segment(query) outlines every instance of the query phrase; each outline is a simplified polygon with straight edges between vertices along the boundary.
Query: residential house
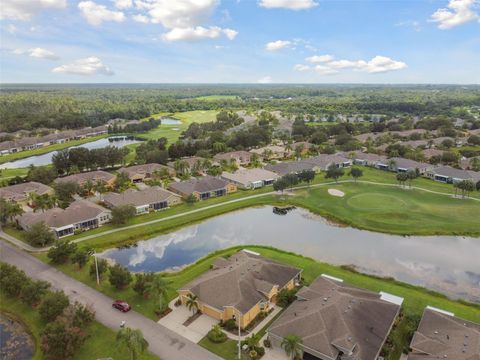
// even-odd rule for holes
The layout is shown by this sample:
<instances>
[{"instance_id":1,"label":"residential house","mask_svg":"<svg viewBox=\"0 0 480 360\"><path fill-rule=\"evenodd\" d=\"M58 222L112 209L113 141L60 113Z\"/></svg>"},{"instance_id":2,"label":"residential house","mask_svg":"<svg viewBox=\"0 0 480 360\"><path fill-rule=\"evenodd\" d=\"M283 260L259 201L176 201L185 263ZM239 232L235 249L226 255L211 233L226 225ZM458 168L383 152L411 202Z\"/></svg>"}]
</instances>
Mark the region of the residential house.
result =
<instances>
[{"instance_id":1,"label":"residential house","mask_svg":"<svg viewBox=\"0 0 480 360\"><path fill-rule=\"evenodd\" d=\"M343 283L343 280L326 275L321 275L310 286L302 288L297 294L297 298L267 330L268 337L274 347L281 348L281 344L284 338L290 335L299 336L302 340L301 348L304 354L304 359L336 360L340 359L371 360L377 359L398 314L402 303L403 299L383 292L377 293L357 288Z\"/></svg>"},{"instance_id":2,"label":"residential house","mask_svg":"<svg viewBox=\"0 0 480 360\"><path fill-rule=\"evenodd\" d=\"M278 293L283 289L293 289L300 279L302 270L267 259L251 251L243 250L227 258L219 258L215 260L211 269L183 287L178 291L181 302L185 304L189 295L197 296L198 311L223 322L233 318L241 328L245 328L263 311L269 311L276 302Z\"/></svg>"},{"instance_id":3,"label":"residential house","mask_svg":"<svg viewBox=\"0 0 480 360\"><path fill-rule=\"evenodd\" d=\"M263 168L269 171L275 173L280 176L283 176L287 174L297 174L303 171L308 170L314 170L314 165L310 163L306 162L302 160L303 161L296 161L282 162L275 164L268 164Z\"/></svg>"},{"instance_id":4,"label":"residential house","mask_svg":"<svg viewBox=\"0 0 480 360\"><path fill-rule=\"evenodd\" d=\"M443 150L433 149L429 148L431 149L426 149L422 151L423 155L424 155L425 159L429 160L434 157L440 157L442 156L444 152Z\"/></svg>"},{"instance_id":5,"label":"residential house","mask_svg":"<svg viewBox=\"0 0 480 360\"><path fill-rule=\"evenodd\" d=\"M375 167L376 166L378 162L386 161L386 157L384 156L371 153L366 153L358 151L356 151L351 155L351 159L352 159L354 164L369 166Z\"/></svg>"},{"instance_id":6,"label":"residential house","mask_svg":"<svg viewBox=\"0 0 480 360\"><path fill-rule=\"evenodd\" d=\"M16 219L18 226L27 231L33 225L40 222L44 222L55 234L58 238L74 234L74 233L87 230L101 226L110 221L111 217L111 211L87 200L76 200L65 209L57 208L50 209L43 212L33 212L25 213Z\"/></svg>"},{"instance_id":7,"label":"residential house","mask_svg":"<svg viewBox=\"0 0 480 360\"><path fill-rule=\"evenodd\" d=\"M458 169L448 166L441 166L429 170L426 174L427 177L433 180L446 183L456 183L460 182L464 180L470 180L474 182L480 181L480 172Z\"/></svg>"},{"instance_id":8,"label":"residential house","mask_svg":"<svg viewBox=\"0 0 480 360\"><path fill-rule=\"evenodd\" d=\"M129 189L122 193L111 193L104 196L103 201L108 208L112 208L125 205L131 205L135 207L137 215L154 211L165 209L171 206L181 203L181 197L169 191L156 186L141 190Z\"/></svg>"},{"instance_id":9,"label":"residential house","mask_svg":"<svg viewBox=\"0 0 480 360\"><path fill-rule=\"evenodd\" d=\"M418 174L424 174L428 171L434 168L434 165L403 158L395 157L381 161L377 163L376 167L383 170L387 170L399 173L403 172L414 171L418 172Z\"/></svg>"},{"instance_id":10,"label":"residential house","mask_svg":"<svg viewBox=\"0 0 480 360\"><path fill-rule=\"evenodd\" d=\"M207 175L199 178L195 178L185 181L171 183L168 188L169 190L186 198L192 194L199 200L205 200L214 197L222 196L233 192L237 191L237 187L234 183L218 178Z\"/></svg>"},{"instance_id":11,"label":"residential house","mask_svg":"<svg viewBox=\"0 0 480 360\"><path fill-rule=\"evenodd\" d=\"M37 182L27 182L0 188L0 197L12 202L15 202L23 206L28 204L29 194L34 193L40 195L48 194L51 195L55 192L51 187Z\"/></svg>"},{"instance_id":12,"label":"residential house","mask_svg":"<svg viewBox=\"0 0 480 360\"><path fill-rule=\"evenodd\" d=\"M383 136L388 135L388 133L386 132L381 132L379 133L365 133L354 136L355 139L363 143L364 142L365 142L368 140L373 141Z\"/></svg>"},{"instance_id":13,"label":"residential house","mask_svg":"<svg viewBox=\"0 0 480 360\"><path fill-rule=\"evenodd\" d=\"M129 178L132 182L141 182L152 179L154 174L162 169L166 169L171 177L175 177L175 170L171 167L155 163L148 163L148 164L129 166L131 167L126 167L119 169L119 173L126 173Z\"/></svg>"},{"instance_id":14,"label":"residential house","mask_svg":"<svg viewBox=\"0 0 480 360\"><path fill-rule=\"evenodd\" d=\"M222 179L232 182L240 188L245 189L254 189L262 187L267 185L271 185L279 176L274 172L263 169L254 168L252 169L247 169L239 170L234 173L223 172L221 176Z\"/></svg>"},{"instance_id":15,"label":"residential house","mask_svg":"<svg viewBox=\"0 0 480 360\"><path fill-rule=\"evenodd\" d=\"M100 181L104 181L107 187L113 188L116 178L116 176L110 173L100 170L95 171L80 173L67 176L60 178L55 179L54 183L73 182L80 186L83 186L89 181L94 184Z\"/></svg>"},{"instance_id":16,"label":"residential house","mask_svg":"<svg viewBox=\"0 0 480 360\"><path fill-rule=\"evenodd\" d=\"M341 154L320 154L320 155L302 160L305 162L313 165L316 171L325 171L332 165L339 167L348 167L352 165L352 160L345 156Z\"/></svg>"},{"instance_id":17,"label":"residential house","mask_svg":"<svg viewBox=\"0 0 480 360\"><path fill-rule=\"evenodd\" d=\"M290 155L295 155L297 152L298 151L302 157L308 154L310 150L314 147L314 145L308 142L302 141L304 142L296 142L290 145L290 146L292 150Z\"/></svg>"},{"instance_id":18,"label":"residential house","mask_svg":"<svg viewBox=\"0 0 480 360\"><path fill-rule=\"evenodd\" d=\"M252 154L250 152L246 151L232 151L234 152L221 153L217 154L212 158L219 163L226 160L229 164L232 160L233 161L239 166L245 166L250 164Z\"/></svg>"},{"instance_id":19,"label":"residential house","mask_svg":"<svg viewBox=\"0 0 480 360\"><path fill-rule=\"evenodd\" d=\"M201 174L202 172L203 165L206 159L201 157L197 157L195 156L193 157L182 158L175 161L168 162L167 165L175 170L177 174L181 174L182 172L185 174L191 174L193 169L197 169ZM184 169L179 169L176 164L181 162L186 164L186 168Z\"/></svg>"},{"instance_id":20,"label":"residential house","mask_svg":"<svg viewBox=\"0 0 480 360\"><path fill-rule=\"evenodd\" d=\"M410 344L411 351L408 355L408 360L452 359L459 360L476 360L480 359L480 324L473 323L456 317L452 313L431 307L427 307L424 312L417 330L414 335Z\"/></svg>"},{"instance_id":21,"label":"residential house","mask_svg":"<svg viewBox=\"0 0 480 360\"><path fill-rule=\"evenodd\" d=\"M274 145L269 145L267 146L250 150L251 153L254 153L258 155L265 160L282 159L286 156L286 150L284 146Z\"/></svg>"}]
</instances>

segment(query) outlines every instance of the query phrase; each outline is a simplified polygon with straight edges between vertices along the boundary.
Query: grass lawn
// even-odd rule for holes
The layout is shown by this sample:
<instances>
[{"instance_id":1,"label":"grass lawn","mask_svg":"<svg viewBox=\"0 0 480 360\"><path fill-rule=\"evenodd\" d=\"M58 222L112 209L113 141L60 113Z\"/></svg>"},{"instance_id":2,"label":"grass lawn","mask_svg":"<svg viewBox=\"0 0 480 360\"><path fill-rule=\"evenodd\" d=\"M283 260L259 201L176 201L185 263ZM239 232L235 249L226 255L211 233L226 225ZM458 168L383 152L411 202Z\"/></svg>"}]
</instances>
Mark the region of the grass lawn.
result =
<instances>
[{"instance_id":1,"label":"grass lawn","mask_svg":"<svg viewBox=\"0 0 480 360\"><path fill-rule=\"evenodd\" d=\"M308 284L322 273L326 273L343 279L350 284L377 292L384 291L405 298L403 308L404 314L420 316L427 305L434 306L454 313L461 318L480 323L480 305L459 301L451 300L440 294L420 287L398 282L394 280L365 275L344 267L335 266L320 262L310 258L268 247L258 246L240 246L215 252L203 258L179 272L165 274L166 278L171 281L171 288L168 298L173 299L176 295L175 290L181 287L209 269L215 258L232 254L242 248L247 248L257 252L268 258L303 269L303 277ZM125 299L139 312L152 319L157 320L153 310L152 300L137 296L130 288L122 291L115 290L105 279L98 289L109 296ZM226 359L232 359L235 352L235 342L228 342L219 345L211 343L207 339L203 339L200 344L210 350L222 356ZM88 266L79 271L76 266L67 264L58 267L58 269L96 289L94 280L88 276ZM392 338L395 345L395 351L389 360L398 360L402 348L408 343L402 322L392 333ZM42 260L46 261L46 255L37 255Z\"/></svg>"},{"instance_id":2,"label":"grass lawn","mask_svg":"<svg viewBox=\"0 0 480 360\"><path fill-rule=\"evenodd\" d=\"M110 136L107 134L103 134L105 135L101 135L93 137L89 137L82 139L69 141L61 144L57 144L51 145L36 149L23 151L11 154L0 156L0 164L31 156L40 155L53 151L64 149L68 147L75 146L98 140Z\"/></svg>"},{"instance_id":3,"label":"grass lawn","mask_svg":"<svg viewBox=\"0 0 480 360\"><path fill-rule=\"evenodd\" d=\"M4 182L2 181L7 181L18 176L23 177L27 175L29 169L27 168L15 168L13 169L0 169L0 183Z\"/></svg>"},{"instance_id":4,"label":"grass lawn","mask_svg":"<svg viewBox=\"0 0 480 360\"><path fill-rule=\"evenodd\" d=\"M122 359L127 360L130 358L126 350L117 346L115 339L115 332L99 323L95 321L88 329L88 336L85 342L73 358L74 360L93 359L107 358L109 357L120 360ZM40 343L41 333L46 324L41 320L37 311L26 305L18 301L10 299L5 296L0 294L0 310L12 315L16 319L22 322L34 338L36 346L36 351L33 360L44 359L40 349ZM139 359L148 360L159 359L150 353L145 353Z\"/></svg>"},{"instance_id":5,"label":"grass lawn","mask_svg":"<svg viewBox=\"0 0 480 360\"><path fill-rule=\"evenodd\" d=\"M190 124L194 122L201 123L215 121L218 111L214 110L205 110L207 111L198 110L196 111L192 111L173 113L161 113L150 116L147 119L152 117L165 116L167 115L178 119L182 121L182 123L178 125L161 125L156 128L145 133L138 134L138 137L143 139L150 140L166 137L168 141L168 144L175 143L178 139L182 131L186 130Z\"/></svg>"}]
</instances>

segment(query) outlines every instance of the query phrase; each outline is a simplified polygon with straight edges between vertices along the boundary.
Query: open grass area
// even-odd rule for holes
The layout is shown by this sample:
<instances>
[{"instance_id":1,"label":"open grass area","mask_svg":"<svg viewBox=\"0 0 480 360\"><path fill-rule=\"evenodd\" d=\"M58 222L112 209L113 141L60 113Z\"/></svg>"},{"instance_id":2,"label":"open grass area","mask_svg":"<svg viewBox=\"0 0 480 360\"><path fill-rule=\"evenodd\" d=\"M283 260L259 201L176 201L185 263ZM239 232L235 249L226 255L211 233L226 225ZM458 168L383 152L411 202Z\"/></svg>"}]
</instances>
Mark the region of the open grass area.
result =
<instances>
[{"instance_id":1,"label":"open grass area","mask_svg":"<svg viewBox=\"0 0 480 360\"><path fill-rule=\"evenodd\" d=\"M69 141L61 144L57 144L51 145L36 149L23 151L11 154L0 156L0 164L36 155L41 155L53 151L61 150L69 147L81 145L86 143L95 141L109 136L108 134L100 135L99 136L89 137L82 139Z\"/></svg>"},{"instance_id":2,"label":"open grass area","mask_svg":"<svg viewBox=\"0 0 480 360\"><path fill-rule=\"evenodd\" d=\"M384 291L404 298L403 313L409 316L420 316L427 305L434 306L454 313L461 318L480 323L480 305L459 301L452 300L442 295L424 288L403 283L390 279L380 278L355 272L348 268L330 265L310 258L268 247L260 246L239 246L232 248L215 252L203 258L179 272L164 274L171 283L171 290L169 294L169 299L173 299L176 295L175 289L178 289L208 270L215 259L221 256L230 255L239 250L245 248L255 251L268 258L303 269L303 278L308 284L321 274L326 273L343 279L350 284L377 292ZM98 288L94 281L88 274L88 266L79 271L76 266L68 264L57 267L63 272L110 296L124 299L134 306L135 310L152 319L157 320L153 310L153 301L139 296L130 289L117 291L105 279ZM401 350L407 342L403 324L400 322L399 326L393 331L392 336L395 350L388 360L398 360ZM204 339L200 344L227 359L233 359L231 355L235 353L235 342L228 342L219 346ZM42 254L38 257L46 262L46 256Z\"/></svg>"},{"instance_id":3,"label":"open grass area","mask_svg":"<svg viewBox=\"0 0 480 360\"><path fill-rule=\"evenodd\" d=\"M88 336L85 342L73 358L75 360L91 359L110 358L121 360L122 359L127 360L131 357L125 350L117 346L115 338L115 332L99 323L95 322L88 327ZM46 325L40 318L38 311L18 301L8 298L0 293L0 310L12 315L23 324L34 338L36 346L36 351L33 358L35 360L39 360L44 358L40 349L40 345L41 333ZM150 353L146 352L139 359L148 360L159 359Z\"/></svg>"},{"instance_id":4,"label":"open grass area","mask_svg":"<svg viewBox=\"0 0 480 360\"><path fill-rule=\"evenodd\" d=\"M8 182L9 180L14 178L18 176L22 177L26 176L28 172L28 168L16 168L12 169L0 169L0 183L4 183L2 182L4 181Z\"/></svg>"},{"instance_id":5,"label":"open grass area","mask_svg":"<svg viewBox=\"0 0 480 360\"><path fill-rule=\"evenodd\" d=\"M138 137L148 140L154 140L163 137L167 138L169 144L173 143L177 141L182 131L186 130L190 124L194 122L201 123L215 121L218 111L214 110L195 110L197 111L192 111L173 113L163 113L155 114L147 118L163 116L170 116L179 119L182 123L178 125L169 125L163 124L152 130L138 135Z\"/></svg>"}]
</instances>

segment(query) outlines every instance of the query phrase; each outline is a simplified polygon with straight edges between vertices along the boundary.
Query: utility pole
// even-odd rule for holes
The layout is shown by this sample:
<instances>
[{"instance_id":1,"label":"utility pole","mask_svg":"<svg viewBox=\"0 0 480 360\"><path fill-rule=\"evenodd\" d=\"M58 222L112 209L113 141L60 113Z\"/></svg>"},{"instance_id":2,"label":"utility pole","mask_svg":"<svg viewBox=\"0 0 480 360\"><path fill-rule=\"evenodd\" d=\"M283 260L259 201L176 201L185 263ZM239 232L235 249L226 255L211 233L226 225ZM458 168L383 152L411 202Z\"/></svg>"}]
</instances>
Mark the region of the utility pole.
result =
<instances>
[{"instance_id":1,"label":"utility pole","mask_svg":"<svg viewBox=\"0 0 480 360\"><path fill-rule=\"evenodd\" d=\"M96 277L97 285L101 284L100 283L99 277L98 264L97 260L96 253L93 254L95 261L96 273Z\"/></svg>"},{"instance_id":2,"label":"utility pole","mask_svg":"<svg viewBox=\"0 0 480 360\"><path fill-rule=\"evenodd\" d=\"M240 311L238 310L237 309L238 313L238 318L234 313L233 317L235 321L236 320L238 324L238 359L241 360L241 336L240 319Z\"/></svg>"}]
</instances>

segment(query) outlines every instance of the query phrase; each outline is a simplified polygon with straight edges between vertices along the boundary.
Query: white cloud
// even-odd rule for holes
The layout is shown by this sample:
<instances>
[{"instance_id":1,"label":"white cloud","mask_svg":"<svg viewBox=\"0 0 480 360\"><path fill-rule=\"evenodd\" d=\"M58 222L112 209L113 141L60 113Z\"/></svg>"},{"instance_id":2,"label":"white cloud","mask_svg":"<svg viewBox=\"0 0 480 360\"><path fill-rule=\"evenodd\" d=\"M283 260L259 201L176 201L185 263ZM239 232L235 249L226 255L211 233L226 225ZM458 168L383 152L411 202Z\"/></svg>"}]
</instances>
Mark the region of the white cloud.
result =
<instances>
[{"instance_id":1,"label":"white cloud","mask_svg":"<svg viewBox=\"0 0 480 360\"><path fill-rule=\"evenodd\" d=\"M308 71L310 70L310 66L302 64L298 64L294 65L294 67L295 72L296 71L303 72Z\"/></svg>"},{"instance_id":2,"label":"white cloud","mask_svg":"<svg viewBox=\"0 0 480 360\"><path fill-rule=\"evenodd\" d=\"M135 15L133 15L132 18L134 21L147 24L148 22L149 24L149 18L147 16L139 14Z\"/></svg>"},{"instance_id":3,"label":"white cloud","mask_svg":"<svg viewBox=\"0 0 480 360\"><path fill-rule=\"evenodd\" d=\"M113 0L115 7L119 9L128 9L132 7L133 7L133 1L131 0Z\"/></svg>"},{"instance_id":4,"label":"white cloud","mask_svg":"<svg viewBox=\"0 0 480 360\"><path fill-rule=\"evenodd\" d=\"M26 21L31 19L35 15L39 12L46 9L60 9L65 8L67 4L66 0L2 0L0 8L0 20L6 19Z\"/></svg>"},{"instance_id":5,"label":"white cloud","mask_svg":"<svg viewBox=\"0 0 480 360\"><path fill-rule=\"evenodd\" d=\"M330 75L339 73L339 70L350 69L357 71L362 71L370 73L379 73L398 70L406 68L407 64L403 62L394 60L384 56L376 56L369 61L361 60L348 60L344 59L338 60L334 60L334 57L330 55L322 55L320 56L316 56L308 57L304 60L314 63L322 62L323 63L312 68L307 65L300 64L294 65L294 70L299 71L306 71L313 70L322 75Z\"/></svg>"},{"instance_id":6,"label":"white cloud","mask_svg":"<svg viewBox=\"0 0 480 360\"><path fill-rule=\"evenodd\" d=\"M275 51L283 49L291 45L291 41L285 40L276 40L278 41L268 42L265 46L266 50L271 51Z\"/></svg>"},{"instance_id":7,"label":"white cloud","mask_svg":"<svg viewBox=\"0 0 480 360\"><path fill-rule=\"evenodd\" d=\"M78 7L82 13L83 17L92 25L96 26L101 25L104 21L122 22L125 20L125 16L123 12L119 11L115 11L109 10L106 6L98 4L92 1L81 1L78 5Z\"/></svg>"},{"instance_id":8,"label":"white cloud","mask_svg":"<svg viewBox=\"0 0 480 360\"><path fill-rule=\"evenodd\" d=\"M257 79L257 83L264 84L272 83L273 80L272 79L270 76L265 76L263 77L258 80Z\"/></svg>"},{"instance_id":9,"label":"white cloud","mask_svg":"<svg viewBox=\"0 0 480 360\"><path fill-rule=\"evenodd\" d=\"M223 35L232 40L237 36L238 32L234 30L226 28L222 28L215 26L208 27L196 26L198 27L180 28L174 28L166 33L162 34L162 39L167 42L182 41L193 41L207 39L214 39L218 38Z\"/></svg>"},{"instance_id":10,"label":"white cloud","mask_svg":"<svg viewBox=\"0 0 480 360\"><path fill-rule=\"evenodd\" d=\"M103 75L112 75L114 74L112 70L103 64L99 58L93 56L83 59L77 60L70 64L66 64L52 69L52 72L57 73L68 74L81 75L85 76L102 74Z\"/></svg>"},{"instance_id":11,"label":"white cloud","mask_svg":"<svg viewBox=\"0 0 480 360\"><path fill-rule=\"evenodd\" d=\"M292 10L303 10L312 8L317 6L319 4L313 0L261 0L258 2L259 6L270 9L273 8L282 8Z\"/></svg>"},{"instance_id":12,"label":"white cloud","mask_svg":"<svg viewBox=\"0 0 480 360\"><path fill-rule=\"evenodd\" d=\"M474 20L480 20L480 15L474 11L474 7L480 3L476 0L450 0L446 8L441 8L434 12L431 16L431 21L438 23L438 27L443 30L452 28Z\"/></svg>"},{"instance_id":13,"label":"white cloud","mask_svg":"<svg viewBox=\"0 0 480 360\"><path fill-rule=\"evenodd\" d=\"M26 50L16 49L12 52L17 55L26 55L32 57L42 59L53 60L57 60L60 58L56 54L51 51L42 48L36 47L38 48L33 48Z\"/></svg>"},{"instance_id":14,"label":"white cloud","mask_svg":"<svg viewBox=\"0 0 480 360\"><path fill-rule=\"evenodd\" d=\"M8 33L12 34L12 35L16 33L18 30L16 26L12 24L9 24L6 29Z\"/></svg>"},{"instance_id":15,"label":"white cloud","mask_svg":"<svg viewBox=\"0 0 480 360\"><path fill-rule=\"evenodd\" d=\"M413 21L402 21L395 24L395 26L399 27L403 27L412 28L414 31L419 32L422 30L422 26L421 26L420 22L412 20Z\"/></svg>"},{"instance_id":16,"label":"white cloud","mask_svg":"<svg viewBox=\"0 0 480 360\"><path fill-rule=\"evenodd\" d=\"M326 62L332 61L335 58L331 55L327 55L316 55L305 58L305 61L313 63Z\"/></svg>"}]
</instances>

